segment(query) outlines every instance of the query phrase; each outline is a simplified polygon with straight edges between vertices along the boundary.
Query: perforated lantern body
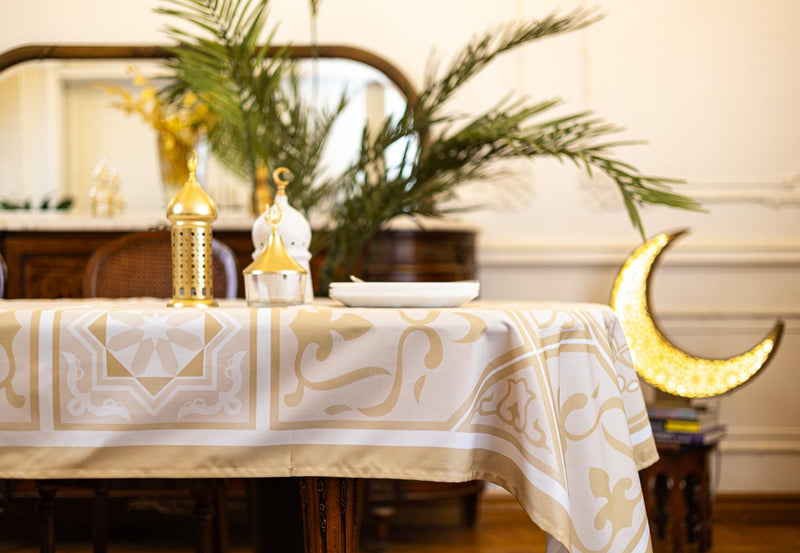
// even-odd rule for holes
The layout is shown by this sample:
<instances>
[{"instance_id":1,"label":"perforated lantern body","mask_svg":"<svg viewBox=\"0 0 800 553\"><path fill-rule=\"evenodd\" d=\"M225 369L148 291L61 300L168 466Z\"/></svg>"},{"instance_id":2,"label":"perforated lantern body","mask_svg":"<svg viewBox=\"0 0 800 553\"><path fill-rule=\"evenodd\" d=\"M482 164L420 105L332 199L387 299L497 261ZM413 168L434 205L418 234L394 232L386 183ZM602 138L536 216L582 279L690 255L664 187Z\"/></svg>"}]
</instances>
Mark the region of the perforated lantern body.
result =
<instances>
[{"instance_id":1,"label":"perforated lantern body","mask_svg":"<svg viewBox=\"0 0 800 553\"><path fill-rule=\"evenodd\" d=\"M213 297L213 277L212 230L211 223L218 217L216 205L196 181L190 164L190 176L186 183L169 204L167 211L167 217L171 223L172 275L173 298L167 304L174 307L205 307L218 305Z\"/></svg>"},{"instance_id":2,"label":"perforated lantern body","mask_svg":"<svg viewBox=\"0 0 800 553\"><path fill-rule=\"evenodd\" d=\"M173 224L171 232L173 275L173 297L168 305L177 306L217 305L213 298L212 265L213 257L211 243L211 237L212 233L210 225L193 223L185 224Z\"/></svg>"}]
</instances>

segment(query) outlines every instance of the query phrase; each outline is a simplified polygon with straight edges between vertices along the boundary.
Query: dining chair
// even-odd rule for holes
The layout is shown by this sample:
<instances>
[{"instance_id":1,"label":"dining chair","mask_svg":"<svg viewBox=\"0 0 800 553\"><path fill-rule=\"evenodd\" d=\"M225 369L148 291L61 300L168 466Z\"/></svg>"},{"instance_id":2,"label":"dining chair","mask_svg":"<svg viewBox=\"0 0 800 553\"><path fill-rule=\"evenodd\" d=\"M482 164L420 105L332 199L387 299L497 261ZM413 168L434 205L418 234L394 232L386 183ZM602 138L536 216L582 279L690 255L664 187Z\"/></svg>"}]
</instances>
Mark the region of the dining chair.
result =
<instances>
[{"instance_id":1,"label":"dining chair","mask_svg":"<svg viewBox=\"0 0 800 553\"><path fill-rule=\"evenodd\" d=\"M172 269L171 240L169 231L156 230L131 233L111 241L93 253L84 274L83 291L84 297L106 297L113 298L142 296L164 298L172 297ZM229 299L236 298L238 290L238 271L235 255L229 246L212 238L212 253L213 289L214 297Z\"/></svg>"},{"instance_id":2,"label":"dining chair","mask_svg":"<svg viewBox=\"0 0 800 553\"><path fill-rule=\"evenodd\" d=\"M128 234L111 241L92 254L84 274L83 297L148 297L167 298L172 297L172 270L171 237L169 231L155 230ZM199 525L197 551L225 551L227 539L225 496L226 492L224 482L216 479L205 483L195 480L173 481L170 487L178 487L189 491L196 497L195 514ZM235 255L229 246L212 238L212 249L213 293L216 298L232 299L238 295L238 270ZM109 490L124 488L142 489L142 483L124 480L94 482L94 552L100 552L106 549L107 506ZM150 486L160 488L160 482L151 481Z\"/></svg>"}]
</instances>

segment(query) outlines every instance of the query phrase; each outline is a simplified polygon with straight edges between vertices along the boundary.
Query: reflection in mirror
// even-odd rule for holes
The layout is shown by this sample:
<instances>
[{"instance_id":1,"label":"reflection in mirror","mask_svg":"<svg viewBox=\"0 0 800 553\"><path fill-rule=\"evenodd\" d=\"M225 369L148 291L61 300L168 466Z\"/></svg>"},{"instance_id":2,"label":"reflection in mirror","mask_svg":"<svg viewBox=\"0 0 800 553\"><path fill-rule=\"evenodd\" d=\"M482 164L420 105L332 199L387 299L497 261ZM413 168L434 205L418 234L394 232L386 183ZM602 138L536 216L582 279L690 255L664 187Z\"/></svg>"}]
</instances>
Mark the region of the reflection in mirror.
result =
<instances>
[{"instance_id":1,"label":"reflection in mirror","mask_svg":"<svg viewBox=\"0 0 800 553\"><path fill-rule=\"evenodd\" d=\"M127 211L161 210L175 191L162 186L156 131L136 113L129 114L114 105L118 98L109 94L103 85L123 86L137 99L142 89L134 85L129 69L132 65L157 86L162 72L158 61L142 59L112 60L51 60L27 61L0 72L0 198L10 204L22 204L28 200L36 209L46 201L51 209L59 198L72 197L74 212L88 213L93 170L101 159L120 175L122 196ZM384 73L369 64L344 58L300 59L301 94L317 108L332 107L345 91L349 103L333 127L322 158L323 175L337 174L346 168L358 151L363 128L380 124L385 117L400 117L408 101L396 83ZM220 207L244 209L249 203L250 186L212 155L199 179Z\"/></svg>"}]
</instances>

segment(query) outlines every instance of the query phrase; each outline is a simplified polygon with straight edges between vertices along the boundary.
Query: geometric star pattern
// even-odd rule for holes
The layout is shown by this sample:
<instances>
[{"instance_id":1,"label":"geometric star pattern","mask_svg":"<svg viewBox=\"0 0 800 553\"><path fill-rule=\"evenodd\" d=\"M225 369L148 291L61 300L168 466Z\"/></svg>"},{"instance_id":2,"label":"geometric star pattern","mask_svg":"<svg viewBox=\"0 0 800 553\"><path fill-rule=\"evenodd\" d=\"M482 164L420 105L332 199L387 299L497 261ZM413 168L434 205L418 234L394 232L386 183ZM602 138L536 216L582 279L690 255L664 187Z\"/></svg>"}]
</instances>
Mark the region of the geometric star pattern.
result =
<instances>
[{"instance_id":1,"label":"geometric star pattern","mask_svg":"<svg viewBox=\"0 0 800 553\"><path fill-rule=\"evenodd\" d=\"M88 327L92 333L106 348L106 377L133 378L154 397L176 378L203 376L205 351L203 346L223 328L214 318L206 317L201 321L184 317L180 314L164 316L157 313L133 317L129 314L103 314Z\"/></svg>"}]
</instances>

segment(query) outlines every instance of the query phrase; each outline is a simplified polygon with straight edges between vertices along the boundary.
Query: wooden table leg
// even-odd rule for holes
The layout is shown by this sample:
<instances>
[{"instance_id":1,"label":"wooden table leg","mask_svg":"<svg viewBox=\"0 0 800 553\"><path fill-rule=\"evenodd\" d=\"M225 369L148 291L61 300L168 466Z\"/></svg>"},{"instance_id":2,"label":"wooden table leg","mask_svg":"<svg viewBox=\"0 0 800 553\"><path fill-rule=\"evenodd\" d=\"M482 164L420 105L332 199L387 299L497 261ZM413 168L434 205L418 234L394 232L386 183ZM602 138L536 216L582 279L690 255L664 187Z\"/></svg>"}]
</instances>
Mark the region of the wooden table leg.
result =
<instances>
[{"instance_id":1,"label":"wooden table leg","mask_svg":"<svg viewBox=\"0 0 800 553\"><path fill-rule=\"evenodd\" d=\"M108 480L98 480L95 484L92 509L92 533L93 553L106 553L108 542L108 520L109 498L109 484Z\"/></svg>"},{"instance_id":2,"label":"wooden table leg","mask_svg":"<svg viewBox=\"0 0 800 553\"><path fill-rule=\"evenodd\" d=\"M672 553L683 553L686 540L686 527L685 506L681 483L683 480L683 476L676 476L673 480L674 484L671 487L668 503L670 513L671 531ZM681 473L678 471L674 471L674 476Z\"/></svg>"},{"instance_id":3,"label":"wooden table leg","mask_svg":"<svg viewBox=\"0 0 800 553\"><path fill-rule=\"evenodd\" d=\"M214 553L227 553L229 537L228 532L228 517L227 498L228 480L224 479L218 479L215 481L214 492L214 537L213 549Z\"/></svg>"},{"instance_id":4,"label":"wooden table leg","mask_svg":"<svg viewBox=\"0 0 800 553\"><path fill-rule=\"evenodd\" d=\"M301 490L305 544L305 553L357 553L359 525L360 481L355 479L324 477L303 477L301 481Z\"/></svg>"},{"instance_id":5,"label":"wooden table leg","mask_svg":"<svg viewBox=\"0 0 800 553\"><path fill-rule=\"evenodd\" d=\"M654 550L675 553L689 551L706 552L712 547L712 520L708 457L717 443L701 446L692 446L667 443L657 443L661 459L655 464L641 471L642 485L647 512L651 527Z\"/></svg>"},{"instance_id":6,"label":"wooden table leg","mask_svg":"<svg viewBox=\"0 0 800 553\"><path fill-rule=\"evenodd\" d=\"M196 529L195 540L195 549L196 553L213 553L214 547L214 487L217 483L212 480L199 480L195 489L193 490L196 502L194 512Z\"/></svg>"},{"instance_id":7,"label":"wooden table leg","mask_svg":"<svg viewBox=\"0 0 800 553\"><path fill-rule=\"evenodd\" d=\"M38 513L39 525L40 553L55 553L55 532L54 517L56 486L46 481L39 481L37 486L39 497Z\"/></svg>"},{"instance_id":8,"label":"wooden table leg","mask_svg":"<svg viewBox=\"0 0 800 553\"><path fill-rule=\"evenodd\" d=\"M0 536L4 535L4 524L6 512L10 509L11 493L11 481L7 480L0 480Z\"/></svg>"}]
</instances>

